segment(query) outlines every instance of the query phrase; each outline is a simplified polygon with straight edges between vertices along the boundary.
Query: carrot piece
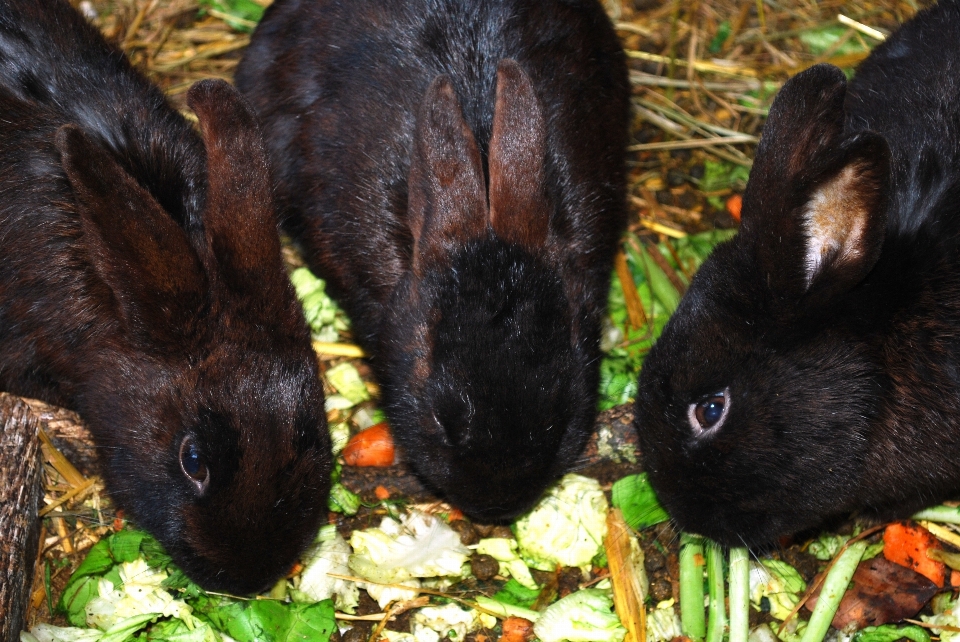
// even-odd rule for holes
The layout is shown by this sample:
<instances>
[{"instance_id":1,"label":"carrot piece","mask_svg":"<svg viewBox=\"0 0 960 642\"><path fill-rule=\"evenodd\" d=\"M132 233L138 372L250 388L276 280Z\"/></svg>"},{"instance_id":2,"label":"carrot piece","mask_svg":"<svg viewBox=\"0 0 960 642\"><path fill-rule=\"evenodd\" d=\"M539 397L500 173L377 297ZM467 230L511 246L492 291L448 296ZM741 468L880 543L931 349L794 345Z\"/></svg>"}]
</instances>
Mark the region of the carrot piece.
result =
<instances>
[{"instance_id":1,"label":"carrot piece","mask_svg":"<svg viewBox=\"0 0 960 642\"><path fill-rule=\"evenodd\" d=\"M446 517L446 521L449 523L455 521L464 519L464 515L461 509L453 508L447 512Z\"/></svg>"},{"instance_id":2,"label":"carrot piece","mask_svg":"<svg viewBox=\"0 0 960 642\"><path fill-rule=\"evenodd\" d=\"M380 500L387 500L390 496L390 491L382 485L378 485L374 490L375 497Z\"/></svg>"},{"instance_id":3,"label":"carrot piece","mask_svg":"<svg viewBox=\"0 0 960 642\"><path fill-rule=\"evenodd\" d=\"M930 549L941 548L939 541L926 529L916 524L909 522L898 522L889 525L884 532L884 557L890 561L912 569L928 578L938 586L943 587L946 579L946 568L943 563L929 558L926 553Z\"/></svg>"},{"instance_id":4,"label":"carrot piece","mask_svg":"<svg viewBox=\"0 0 960 642\"><path fill-rule=\"evenodd\" d=\"M527 642L534 637L533 627L533 623L529 620L519 617L508 617L502 621L502 633L497 642Z\"/></svg>"},{"instance_id":5,"label":"carrot piece","mask_svg":"<svg viewBox=\"0 0 960 642\"><path fill-rule=\"evenodd\" d=\"M354 435L349 441L342 454L345 462L352 466L374 466L383 467L393 465L395 457L394 445L386 422L380 422Z\"/></svg>"},{"instance_id":6,"label":"carrot piece","mask_svg":"<svg viewBox=\"0 0 960 642\"><path fill-rule=\"evenodd\" d=\"M729 214L738 222L741 220L742 196L738 194L734 194L726 200L726 208Z\"/></svg>"},{"instance_id":7,"label":"carrot piece","mask_svg":"<svg viewBox=\"0 0 960 642\"><path fill-rule=\"evenodd\" d=\"M960 587L960 571L955 570L951 570L949 581L949 585L954 588Z\"/></svg>"}]
</instances>

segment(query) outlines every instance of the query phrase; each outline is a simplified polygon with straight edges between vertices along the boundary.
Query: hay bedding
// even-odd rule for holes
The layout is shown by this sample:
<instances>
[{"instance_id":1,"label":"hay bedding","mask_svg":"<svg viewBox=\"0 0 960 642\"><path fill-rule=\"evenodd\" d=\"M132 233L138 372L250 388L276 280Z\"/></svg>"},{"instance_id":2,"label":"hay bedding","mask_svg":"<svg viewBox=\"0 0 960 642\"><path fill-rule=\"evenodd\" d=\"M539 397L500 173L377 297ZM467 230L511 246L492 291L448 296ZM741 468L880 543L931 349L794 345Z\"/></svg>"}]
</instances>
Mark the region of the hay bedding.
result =
<instances>
[{"instance_id":1,"label":"hay bedding","mask_svg":"<svg viewBox=\"0 0 960 642\"><path fill-rule=\"evenodd\" d=\"M891 0L876 2L751 1L701 0L695 2L624 0L621 4L607 0L608 8L630 55L636 114L630 158L630 233L626 243L645 246L705 230L735 228L737 221L725 201L742 188L763 119L776 89L788 76L822 60L851 68L878 40L858 23L887 33L918 10L914 2ZM113 512L98 480L89 435L74 414L30 400L23 403L4 395L0 399L6 417L15 417L24 435L41 429L42 524L24 555L36 559L33 583L26 595L26 626L45 620L63 624L62 617L50 612L67 578L95 542L122 526L122 516ZM212 77L230 80L248 39L250 23L190 0L86 0L76 5L164 91L176 107L185 111L185 92L194 81ZM666 525L641 533L654 601L677 596L676 534ZM345 469L343 483L371 502L378 486L386 487L392 496L429 504L432 500L402 465L384 469ZM601 455L594 440L584 457L585 471L607 484L639 466L617 456ZM635 451L628 405L605 412L598 422L615 444ZM655 252L649 253L681 294L692 270ZM628 316L637 328L651 316L639 299L627 297ZM378 522L377 512L367 510L339 525L342 532ZM788 547L782 551L809 578L817 566ZM0 593L0 609L7 605L8 625L18 619L10 616L25 605ZM18 445L21 460L33 462L37 443ZM343 356L320 355L326 369L345 360ZM295 251L284 249L291 268L300 264ZM575 585L579 579L561 575L550 581ZM854 27L839 24L838 13L849 18Z\"/></svg>"}]
</instances>

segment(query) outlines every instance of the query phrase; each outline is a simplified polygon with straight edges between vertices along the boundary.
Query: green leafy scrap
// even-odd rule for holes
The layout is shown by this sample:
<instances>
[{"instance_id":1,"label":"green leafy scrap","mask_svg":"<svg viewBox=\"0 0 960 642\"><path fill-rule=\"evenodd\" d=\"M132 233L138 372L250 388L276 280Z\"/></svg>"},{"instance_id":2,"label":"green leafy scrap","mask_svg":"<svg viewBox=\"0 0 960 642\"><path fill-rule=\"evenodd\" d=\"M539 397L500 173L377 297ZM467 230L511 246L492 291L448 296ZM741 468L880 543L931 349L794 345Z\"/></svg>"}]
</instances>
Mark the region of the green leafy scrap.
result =
<instances>
[{"instance_id":1,"label":"green leafy scrap","mask_svg":"<svg viewBox=\"0 0 960 642\"><path fill-rule=\"evenodd\" d=\"M523 586L515 578L510 578L504 585L500 591L493 595L493 599L506 604L527 608L532 608L536 602L540 593L540 589L531 589Z\"/></svg>"},{"instance_id":2,"label":"green leafy scrap","mask_svg":"<svg viewBox=\"0 0 960 642\"><path fill-rule=\"evenodd\" d=\"M256 25L261 19L265 10L264 6L252 0L200 0L200 7L221 18L234 30L246 33L251 32Z\"/></svg>"},{"instance_id":3,"label":"green leafy scrap","mask_svg":"<svg viewBox=\"0 0 960 642\"><path fill-rule=\"evenodd\" d=\"M732 29L731 23L727 20L724 20L718 27L715 36L713 37L708 45L708 51L712 54L716 54L720 52L724 44L730 36Z\"/></svg>"},{"instance_id":4,"label":"green leafy scrap","mask_svg":"<svg viewBox=\"0 0 960 642\"><path fill-rule=\"evenodd\" d=\"M729 162L707 159L704 163L704 175L700 183L700 188L704 193L720 192L728 190L741 191L745 188L749 175L749 168ZM719 195L708 196L708 202L716 209L722 210L725 206Z\"/></svg>"},{"instance_id":5,"label":"green leafy scrap","mask_svg":"<svg viewBox=\"0 0 960 642\"><path fill-rule=\"evenodd\" d=\"M156 613L138 615L121 621L103 633L102 641L119 642L130 639L136 634L139 640L166 640L176 642L219 642L223 632L239 642L251 641L282 642L307 639L327 642L335 626L333 601L329 600L310 604L291 604L270 600L234 601L209 595L170 563L170 558L152 536L141 531L125 529L97 542L68 581L59 603L60 608L74 627L87 627L85 606L97 596L100 578L109 580L116 586L121 586L120 565L143 557L149 565L170 572L162 587L174 592L193 609L195 617L180 619L161 616Z\"/></svg>"},{"instance_id":6,"label":"green leafy scrap","mask_svg":"<svg viewBox=\"0 0 960 642\"><path fill-rule=\"evenodd\" d=\"M911 625L899 627L893 624L885 624L887 625L865 627L863 630L857 632L852 638L852 642L894 642L900 639L905 638L914 642L930 642L931 638L929 632L920 626L915 625Z\"/></svg>"},{"instance_id":7,"label":"green leafy scrap","mask_svg":"<svg viewBox=\"0 0 960 642\"><path fill-rule=\"evenodd\" d=\"M798 38L810 53L816 56L821 56L826 54L835 55L845 55L868 52L869 48L863 39L855 36L851 37L847 35L851 31L848 27L838 24L805 31L799 34Z\"/></svg>"},{"instance_id":8,"label":"green leafy scrap","mask_svg":"<svg viewBox=\"0 0 960 642\"><path fill-rule=\"evenodd\" d=\"M291 642L295 640L314 640L318 642L327 642L336 627L333 600L327 600L310 604L293 603L287 604L269 600L257 600L242 602L230 602L205 611L204 614L215 627L239 642Z\"/></svg>"},{"instance_id":9,"label":"green leafy scrap","mask_svg":"<svg viewBox=\"0 0 960 642\"><path fill-rule=\"evenodd\" d=\"M620 509L627 524L635 530L640 530L665 521L670 518L659 502L645 472L624 477L613 484L611 491L611 501L614 506Z\"/></svg>"}]
</instances>

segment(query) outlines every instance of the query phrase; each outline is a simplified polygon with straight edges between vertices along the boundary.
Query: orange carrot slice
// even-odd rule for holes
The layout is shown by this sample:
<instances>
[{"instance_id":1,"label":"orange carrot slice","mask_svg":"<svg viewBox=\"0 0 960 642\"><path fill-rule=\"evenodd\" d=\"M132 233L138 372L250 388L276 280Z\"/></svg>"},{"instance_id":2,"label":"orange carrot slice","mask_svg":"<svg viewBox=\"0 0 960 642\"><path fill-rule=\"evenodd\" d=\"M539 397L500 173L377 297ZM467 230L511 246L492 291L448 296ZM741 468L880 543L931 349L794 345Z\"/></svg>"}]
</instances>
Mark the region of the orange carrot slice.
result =
<instances>
[{"instance_id":1,"label":"orange carrot slice","mask_svg":"<svg viewBox=\"0 0 960 642\"><path fill-rule=\"evenodd\" d=\"M941 548L939 541L926 529L916 524L908 522L898 522L890 525L885 529L883 538L884 544L884 557L890 561L912 569L928 578L938 586L943 587L946 579L946 568L943 563L929 558L926 553L928 549Z\"/></svg>"},{"instance_id":2,"label":"orange carrot slice","mask_svg":"<svg viewBox=\"0 0 960 642\"><path fill-rule=\"evenodd\" d=\"M352 466L374 466L383 467L393 465L395 457L394 445L386 422L380 422L354 435L349 441L342 454L345 462Z\"/></svg>"},{"instance_id":3,"label":"orange carrot slice","mask_svg":"<svg viewBox=\"0 0 960 642\"><path fill-rule=\"evenodd\" d=\"M533 623L525 618L515 617L508 617L502 621L502 634L497 642L527 642L534 637L533 627Z\"/></svg>"},{"instance_id":4,"label":"orange carrot slice","mask_svg":"<svg viewBox=\"0 0 960 642\"><path fill-rule=\"evenodd\" d=\"M734 194L726 200L726 208L729 214L738 222L741 220L742 196L738 194Z\"/></svg>"},{"instance_id":5,"label":"orange carrot slice","mask_svg":"<svg viewBox=\"0 0 960 642\"><path fill-rule=\"evenodd\" d=\"M387 500L390 496L390 491L382 485L378 485L374 490L375 497L380 500Z\"/></svg>"}]
</instances>

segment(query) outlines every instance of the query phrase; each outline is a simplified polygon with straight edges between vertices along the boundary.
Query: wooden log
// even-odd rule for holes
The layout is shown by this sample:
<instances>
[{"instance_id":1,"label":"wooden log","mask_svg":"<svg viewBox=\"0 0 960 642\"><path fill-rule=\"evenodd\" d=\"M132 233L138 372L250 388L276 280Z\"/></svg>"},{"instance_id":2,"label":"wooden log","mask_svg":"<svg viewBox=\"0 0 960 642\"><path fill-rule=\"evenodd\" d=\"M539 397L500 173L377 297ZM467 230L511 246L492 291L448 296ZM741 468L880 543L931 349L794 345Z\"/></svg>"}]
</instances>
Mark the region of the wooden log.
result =
<instances>
[{"instance_id":1,"label":"wooden log","mask_svg":"<svg viewBox=\"0 0 960 642\"><path fill-rule=\"evenodd\" d=\"M35 566L40 526L37 514L42 495L40 449L38 434L40 422L27 404L15 397L0 394L0 641L17 641L24 624L24 618Z\"/></svg>"}]
</instances>

